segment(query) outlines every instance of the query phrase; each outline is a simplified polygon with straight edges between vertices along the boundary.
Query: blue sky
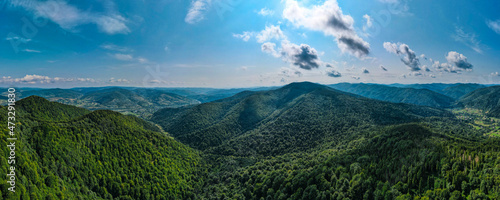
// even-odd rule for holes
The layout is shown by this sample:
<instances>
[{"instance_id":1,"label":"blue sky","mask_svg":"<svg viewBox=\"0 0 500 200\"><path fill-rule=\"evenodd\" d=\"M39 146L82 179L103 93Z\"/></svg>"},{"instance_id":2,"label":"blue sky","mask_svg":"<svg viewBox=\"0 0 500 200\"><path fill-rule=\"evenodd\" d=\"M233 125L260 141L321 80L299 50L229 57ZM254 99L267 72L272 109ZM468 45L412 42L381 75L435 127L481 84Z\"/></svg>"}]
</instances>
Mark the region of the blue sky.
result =
<instances>
[{"instance_id":1,"label":"blue sky","mask_svg":"<svg viewBox=\"0 0 500 200\"><path fill-rule=\"evenodd\" d=\"M342 82L392 83L471 82L489 84L499 84L500 42L500 3L487 1L373 0L358 1L308 0L253 1L233 0L204 0L124 1L102 0L91 1L59 0L33 1L21 0L8 0L0 2L0 86L45 87L105 86L110 85L152 87L243 87L281 85L297 81L311 81L328 84Z\"/></svg>"}]
</instances>

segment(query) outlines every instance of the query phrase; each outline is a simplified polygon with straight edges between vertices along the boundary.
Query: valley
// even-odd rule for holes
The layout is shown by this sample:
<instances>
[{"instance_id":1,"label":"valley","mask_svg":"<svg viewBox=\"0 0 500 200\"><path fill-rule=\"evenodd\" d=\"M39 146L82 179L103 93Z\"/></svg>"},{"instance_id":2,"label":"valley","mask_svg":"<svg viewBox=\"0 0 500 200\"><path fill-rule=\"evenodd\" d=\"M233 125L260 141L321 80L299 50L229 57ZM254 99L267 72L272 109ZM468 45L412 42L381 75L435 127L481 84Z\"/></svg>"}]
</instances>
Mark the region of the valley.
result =
<instances>
[{"instance_id":1,"label":"valley","mask_svg":"<svg viewBox=\"0 0 500 200\"><path fill-rule=\"evenodd\" d=\"M407 88L382 85L346 85L328 86L307 82L299 82L276 88L246 90L238 88L232 96L203 103L185 96L158 89L119 88L42 90L25 92L16 106L19 121L17 130L20 137L18 155L18 192L14 194L7 192L7 183L0 183L0 197L7 199L417 199L497 199L500 195L500 142L495 100L472 104L469 99L495 99L496 87L481 87L464 95L446 96L439 92L451 87L471 87L454 85L438 85L432 90L414 86ZM140 108L155 107L147 114L130 114L126 108ZM6 106L0 108L0 122L6 122ZM0 171L7 172L6 158L2 156ZM3 128L1 145L6 145L7 130ZM385 94L393 99L381 99ZM4 147L1 154L9 154Z\"/></svg>"}]
</instances>

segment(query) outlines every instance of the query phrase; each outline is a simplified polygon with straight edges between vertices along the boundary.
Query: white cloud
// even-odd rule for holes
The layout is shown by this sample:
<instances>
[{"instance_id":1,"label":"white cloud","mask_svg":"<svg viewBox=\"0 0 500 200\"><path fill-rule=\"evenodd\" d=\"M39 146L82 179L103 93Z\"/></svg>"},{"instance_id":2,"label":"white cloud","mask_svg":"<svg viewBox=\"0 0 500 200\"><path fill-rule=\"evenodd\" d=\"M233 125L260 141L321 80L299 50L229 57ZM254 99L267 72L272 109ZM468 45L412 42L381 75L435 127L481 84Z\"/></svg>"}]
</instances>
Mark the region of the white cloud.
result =
<instances>
[{"instance_id":1,"label":"white cloud","mask_svg":"<svg viewBox=\"0 0 500 200\"><path fill-rule=\"evenodd\" d=\"M256 37L258 42L261 43L265 43L263 42L269 41L273 39L279 40L282 39L286 39L286 38L281 29L279 25L277 26L272 25L270 26L266 26L266 28L259 33Z\"/></svg>"},{"instance_id":2,"label":"white cloud","mask_svg":"<svg viewBox=\"0 0 500 200\"><path fill-rule=\"evenodd\" d=\"M462 54L458 53L454 51L450 51L446 57L448 63L452 64L457 67L464 70L472 70L473 66L473 65L468 62L466 57Z\"/></svg>"},{"instance_id":3,"label":"white cloud","mask_svg":"<svg viewBox=\"0 0 500 200\"><path fill-rule=\"evenodd\" d=\"M114 51L125 52L132 52L133 50L126 47L119 46L112 44L102 44L100 47L103 49Z\"/></svg>"},{"instance_id":4,"label":"white cloud","mask_svg":"<svg viewBox=\"0 0 500 200\"><path fill-rule=\"evenodd\" d=\"M462 43L469 47L478 53L482 53L482 51L480 41L479 42L476 38L478 37L473 33L468 33L464 32L463 28L457 26L456 28L455 26L455 34L451 35L454 40Z\"/></svg>"},{"instance_id":5,"label":"white cloud","mask_svg":"<svg viewBox=\"0 0 500 200\"><path fill-rule=\"evenodd\" d=\"M249 39L255 34L252 32L248 32L246 31L241 34L233 34L233 37L242 39L242 40L246 42L250 40Z\"/></svg>"},{"instance_id":6,"label":"white cloud","mask_svg":"<svg viewBox=\"0 0 500 200\"><path fill-rule=\"evenodd\" d=\"M276 45L275 43L267 42L261 45L261 51L265 53L267 53L273 56L278 58L278 57L282 56L276 51L275 47L276 49Z\"/></svg>"},{"instance_id":7,"label":"white cloud","mask_svg":"<svg viewBox=\"0 0 500 200\"><path fill-rule=\"evenodd\" d=\"M185 22L190 24L194 24L199 22L204 19L204 16L205 14L211 6L212 2L212 0L194 0L196 1L192 1L189 9L187 14L185 18Z\"/></svg>"},{"instance_id":8,"label":"white cloud","mask_svg":"<svg viewBox=\"0 0 500 200\"><path fill-rule=\"evenodd\" d=\"M116 13L93 13L89 11L82 11L62 0L50 0L46 1L31 1L29 4L22 1L11 1L12 5L22 7L37 16L40 16L48 19L57 24L62 28L69 31L76 31L77 26L88 24L96 24L100 30L108 34L128 34L130 31L126 24L128 20Z\"/></svg>"},{"instance_id":9,"label":"white cloud","mask_svg":"<svg viewBox=\"0 0 500 200\"><path fill-rule=\"evenodd\" d=\"M269 9L266 7L262 8L258 13L259 15L266 16L270 16L274 15L274 11Z\"/></svg>"},{"instance_id":10,"label":"white cloud","mask_svg":"<svg viewBox=\"0 0 500 200\"><path fill-rule=\"evenodd\" d=\"M356 57L361 58L369 54L371 46L357 35L353 27L354 21L352 17L348 15L344 15L336 0L326 0L323 5L318 5L311 8L306 8L299 6L299 3L295 0L286 0L285 4L285 8L283 12L283 17L289 21L297 27L302 27L316 31L320 31L327 35L335 37L338 45L342 52L348 52Z\"/></svg>"},{"instance_id":11,"label":"white cloud","mask_svg":"<svg viewBox=\"0 0 500 200\"><path fill-rule=\"evenodd\" d=\"M26 52L31 53L41 53L41 51L30 49L25 49L22 51Z\"/></svg>"},{"instance_id":12,"label":"white cloud","mask_svg":"<svg viewBox=\"0 0 500 200\"><path fill-rule=\"evenodd\" d=\"M373 19L368 15L366 13L363 17L366 21L365 25L363 25L363 31L365 31L369 28L373 26Z\"/></svg>"},{"instance_id":13,"label":"white cloud","mask_svg":"<svg viewBox=\"0 0 500 200\"><path fill-rule=\"evenodd\" d=\"M5 40L10 41L18 41L24 43L30 42L31 40L32 39L24 38L15 36L13 37L9 37L5 38Z\"/></svg>"},{"instance_id":14,"label":"white cloud","mask_svg":"<svg viewBox=\"0 0 500 200\"><path fill-rule=\"evenodd\" d=\"M383 47L389 52L397 55L401 57L401 61L412 71L420 71L421 69L419 60L416 55L414 51L409 48L409 46L403 43L397 43L383 42Z\"/></svg>"},{"instance_id":15,"label":"white cloud","mask_svg":"<svg viewBox=\"0 0 500 200\"><path fill-rule=\"evenodd\" d=\"M489 20L485 23L487 23L488 27L494 31L498 34L500 34L500 20L493 21Z\"/></svg>"},{"instance_id":16,"label":"white cloud","mask_svg":"<svg viewBox=\"0 0 500 200\"><path fill-rule=\"evenodd\" d=\"M124 54L116 53L118 54L114 54L113 57L118 60L126 61L130 61L134 59L132 55L128 54Z\"/></svg>"},{"instance_id":17,"label":"white cloud","mask_svg":"<svg viewBox=\"0 0 500 200\"><path fill-rule=\"evenodd\" d=\"M490 74L492 76L500 76L500 73L499 72L495 72Z\"/></svg>"},{"instance_id":18,"label":"white cloud","mask_svg":"<svg viewBox=\"0 0 500 200\"><path fill-rule=\"evenodd\" d=\"M48 76L46 76L33 74L31 75L25 75L24 77L20 78L13 78L9 76L0 78L0 84L46 84L60 82L77 82L75 81L82 82L97 82L93 79L89 78L66 78L56 77L52 78Z\"/></svg>"},{"instance_id":19,"label":"white cloud","mask_svg":"<svg viewBox=\"0 0 500 200\"><path fill-rule=\"evenodd\" d=\"M112 77L108 82L111 83L129 83L132 82L126 79L116 79Z\"/></svg>"}]
</instances>

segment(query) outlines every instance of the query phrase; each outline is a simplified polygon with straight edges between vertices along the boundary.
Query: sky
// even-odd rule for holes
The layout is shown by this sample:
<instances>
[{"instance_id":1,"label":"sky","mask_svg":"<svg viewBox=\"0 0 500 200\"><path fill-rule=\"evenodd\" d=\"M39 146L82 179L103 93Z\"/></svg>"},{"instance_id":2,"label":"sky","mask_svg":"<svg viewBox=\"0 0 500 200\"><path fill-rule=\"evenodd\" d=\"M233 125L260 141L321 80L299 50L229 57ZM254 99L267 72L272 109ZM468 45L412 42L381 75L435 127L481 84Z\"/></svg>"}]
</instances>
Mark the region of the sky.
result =
<instances>
[{"instance_id":1,"label":"sky","mask_svg":"<svg viewBox=\"0 0 500 200\"><path fill-rule=\"evenodd\" d=\"M264 1L222 0L91 0L87 1L65 0L7 0L0 3L0 86L33 87L83 87L106 86L169 87L212 87L225 88L267 86L277 86L299 81L309 81L326 84L345 82L382 83L469 83L500 84L500 2L488 1L444 0L440 1L422 0L286 0Z\"/></svg>"}]
</instances>

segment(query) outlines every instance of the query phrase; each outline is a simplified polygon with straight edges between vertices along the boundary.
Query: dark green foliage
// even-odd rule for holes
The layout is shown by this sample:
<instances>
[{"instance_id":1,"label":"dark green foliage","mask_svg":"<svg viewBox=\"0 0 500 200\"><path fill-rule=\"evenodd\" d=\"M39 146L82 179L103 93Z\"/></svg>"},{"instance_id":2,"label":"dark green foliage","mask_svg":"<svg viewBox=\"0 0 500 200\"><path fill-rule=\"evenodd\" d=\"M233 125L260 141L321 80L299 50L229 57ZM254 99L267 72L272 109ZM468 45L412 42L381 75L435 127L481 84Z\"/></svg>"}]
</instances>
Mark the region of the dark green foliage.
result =
<instances>
[{"instance_id":1,"label":"dark green foliage","mask_svg":"<svg viewBox=\"0 0 500 200\"><path fill-rule=\"evenodd\" d=\"M148 122L132 116L126 116L112 111L102 110L91 112L80 108L50 102L40 97L33 96L19 101L16 109L18 124L15 130L19 139L16 143L17 175L18 179L16 193L7 192L7 185L3 177L0 185L1 199L21 199L21 196L31 196L31 199L171 199L196 198L197 190L201 187L203 174L202 168L203 162L197 152L174 140L165 134L158 132L159 128ZM6 174L8 165L6 160L7 148L1 148L1 158L0 173ZM0 146L5 147L7 130L3 127L1 134ZM1 117L6 116L6 110L4 106L0 110ZM6 124L6 118L0 118L1 124Z\"/></svg>"},{"instance_id":2,"label":"dark green foliage","mask_svg":"<svg viewBox=\"0 0 500 200\"><path fill-rule=\"evenodd\" d=\"M362 84L339 83L340 84L329 85L332 87L339 90L352 93L363 96L369 98L397 103L406 103L418 105L429 106L439 108L449 108L453 106L454 99L450 97L428 89L402 88L383 85L371 84Z\"/></svg>"},{"instance_id":3,"label":"dark green foliage","mask_svg":"<svg viewBox=\"0 0 500 200\"><path fill-rule=\"evenodd\" d=\"M362 129L372 125L381 125L408 122L431 116L450 117L451 113L433 108L402 104L397 104L362 98L338 91L321 85L305 82L303 83L294 83L279 89L261 92L244 92L230 98L186 108L167 108L159 111L153 115L152 120L160 125L168 132L184 143L199 149L216 148L212 151L225 155L262 154L268 155L281 154L285 152L306 150L319 144L324 140L339 134ZM217 150L219 145L223 145L222 150Z\"/></svg>"},{"instance_id":4,"label":"dark green foliage","mask_svg":"<svg viewBox=\"0 0 500 200\"><path fill-rule=\"evenodd\" d=\"M461 98L458 102L459 105L467 107L470 107L482 110L486 112L487 116L500 118L500 86L493 86L489 87L476 90L468 94Z\"/></svg>"}]
</instances>

